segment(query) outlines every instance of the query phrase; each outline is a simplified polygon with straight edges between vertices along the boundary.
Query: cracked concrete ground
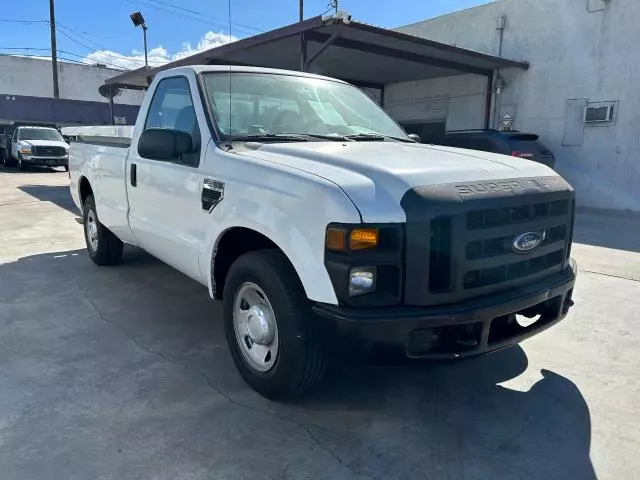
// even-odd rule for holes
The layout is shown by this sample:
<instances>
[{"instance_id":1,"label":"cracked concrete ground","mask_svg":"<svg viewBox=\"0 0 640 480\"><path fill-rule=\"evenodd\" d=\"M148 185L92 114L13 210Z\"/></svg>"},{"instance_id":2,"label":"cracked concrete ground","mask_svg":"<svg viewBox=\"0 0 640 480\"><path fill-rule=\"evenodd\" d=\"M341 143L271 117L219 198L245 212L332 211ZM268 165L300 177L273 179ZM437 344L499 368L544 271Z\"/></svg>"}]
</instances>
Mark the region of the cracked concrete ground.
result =
<instances>
[{"instance_id":1,"label":"cracked concrete ground","mask_svg":"<svg viewBox=\"0 0 640 480\"><path fill-rule=\"evenodd\" d=\"M478 479L635 479L640 465L640 394L639 373L640 315L636 306L640 291L640 217L606 212L580 212L576 224L576 244L572 250L582 269L575 292L576 306L564 322L519 346L483 358L454 363L357 367L333 372L314 395L297 404L276 404L259 397L244 384L236 372L224 342L219 305L209 300L206 289L135 248L127 249L123 265L111 268L96 268L85 253L81 227L76 223L65 172L42 170L22 173L0 169L0 476L1 480L58 479Z\"/></svg>"}]
</instances>

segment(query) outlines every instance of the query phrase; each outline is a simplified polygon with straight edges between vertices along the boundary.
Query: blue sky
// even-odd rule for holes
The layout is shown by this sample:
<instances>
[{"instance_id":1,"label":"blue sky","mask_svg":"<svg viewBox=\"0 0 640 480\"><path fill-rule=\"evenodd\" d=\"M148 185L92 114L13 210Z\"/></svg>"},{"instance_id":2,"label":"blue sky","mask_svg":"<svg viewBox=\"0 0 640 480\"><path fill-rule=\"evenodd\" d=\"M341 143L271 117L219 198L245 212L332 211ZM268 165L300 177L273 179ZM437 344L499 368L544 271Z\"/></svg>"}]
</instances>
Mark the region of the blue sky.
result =
<instances>
[{"instance_id":1,"label":"blue sky","mask_svg":"<svg viewBox=\"0 0 640 480\"><path fill-rule=\"evenodd\" d=\"M140 66L142 56L138 51L142 50L142 31L134 28L128 16L132 11L141 10L149 27L149 47L152 51L152 63L159 63L228 41L228 0L56 0L56 19L58 23L58 47L61 56L78 61L98 61L110 65L124 67ZM11 1L11 8L3 9L0 15L0 52L47 56L50 43L48 21L49 13L47 0ZM388 2L377 0L340 0L340 8L351 13L355 19L383 27L394 27L489 2L487 0L395 0ZM295 22L298 17L298 0L231 0L232 36L240 38ZM326 11L328 0L305 0L305 19ZM28 47L32 50L15 50Z\"/></svg>"}]
</instances>

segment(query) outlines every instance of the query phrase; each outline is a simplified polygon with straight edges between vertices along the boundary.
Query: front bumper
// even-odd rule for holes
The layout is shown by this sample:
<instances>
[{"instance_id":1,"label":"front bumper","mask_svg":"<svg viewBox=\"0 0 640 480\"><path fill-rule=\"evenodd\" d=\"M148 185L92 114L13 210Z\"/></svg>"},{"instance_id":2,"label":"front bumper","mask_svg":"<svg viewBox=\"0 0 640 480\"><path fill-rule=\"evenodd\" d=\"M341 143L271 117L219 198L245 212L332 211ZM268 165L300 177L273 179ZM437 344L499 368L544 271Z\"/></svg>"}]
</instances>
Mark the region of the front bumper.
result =
<instances>
[{"instance_id":1,"label":"front bumper","mask_svg":"<svg viewBox=\"0 0 640 480\"><path fill-rule=\"evenodd\" d=\"M22 154L22 161L27 164L32 165L60 166L64 166L68 165L68 156L56 157L37 156L31 155Z\"/></svg>"},{"instance_id":2,"label":"front bumper","mask_svg":"<svg viewBox=\"0 0 640 480\"><path fill-rule=\"evenodd\" d=\"M569 266L560 272L543 280L506 292L447 306L427 307L399 307L370 309L341 307L317 303L313 308L317 316L328 323L329 331L348 347L371 346L377 345L401 348L409 358L453 358L482 354L518 343L550 327L564 318L573 304L572 295L577 273L577 264L571 258ZM516 320L516 314L531 317L539 316L536 321L524 327Z\"/></svg>"}]
</instances>

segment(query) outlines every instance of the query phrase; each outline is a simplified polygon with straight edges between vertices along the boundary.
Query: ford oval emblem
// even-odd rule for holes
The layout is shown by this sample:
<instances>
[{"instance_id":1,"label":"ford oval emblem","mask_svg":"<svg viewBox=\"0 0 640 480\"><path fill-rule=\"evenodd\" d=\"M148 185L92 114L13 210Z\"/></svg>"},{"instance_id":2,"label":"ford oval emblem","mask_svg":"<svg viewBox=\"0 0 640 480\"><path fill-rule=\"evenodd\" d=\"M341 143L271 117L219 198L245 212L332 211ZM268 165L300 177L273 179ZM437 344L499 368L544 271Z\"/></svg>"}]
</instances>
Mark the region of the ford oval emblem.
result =
<instances>
[{"instance_id":1,"label":"ford oval emblem","mask_svg":"<svg viewBox=\"0 0 640 480\"><path fill-rule=\"evenodd\" d=\"M518 252L529 252L539 247L545 238L545 232L526 232L521 234L514 238L513 243L513 249Z\"/></svg>"}]
</instances>

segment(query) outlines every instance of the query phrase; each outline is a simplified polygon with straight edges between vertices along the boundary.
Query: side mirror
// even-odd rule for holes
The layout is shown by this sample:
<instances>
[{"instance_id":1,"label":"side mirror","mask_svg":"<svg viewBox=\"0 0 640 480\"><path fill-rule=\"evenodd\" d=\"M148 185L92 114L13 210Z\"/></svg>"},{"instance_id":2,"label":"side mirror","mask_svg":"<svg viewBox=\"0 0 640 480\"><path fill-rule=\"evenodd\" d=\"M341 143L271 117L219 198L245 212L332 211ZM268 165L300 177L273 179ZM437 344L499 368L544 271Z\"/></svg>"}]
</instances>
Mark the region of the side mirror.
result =
<instances>
[{"instance_id":1,"label":"side mirror","mask_svg":"<svg viewBox=\"0 0 640 480\"><path fill-rule=\"evenodd\" d=\"M421 137L419 135L412 133L413 134L408 134L408 137L412 140L418 143L422 143Z\"/></svg>"},{"instance_id":2,"label":"side mirror","mask_svg":"<svg viewBox=\"0 0 640 480\"><path fill-rule=\"evenodd\" d=\"M181 161L183 155L193 153L193 140L191 135L182 131L171 129L150 128L143 131L140 137L138 145L138 153L141 157L150 159L170 161L177 160Z\"/></svg>"}]
</instances>

